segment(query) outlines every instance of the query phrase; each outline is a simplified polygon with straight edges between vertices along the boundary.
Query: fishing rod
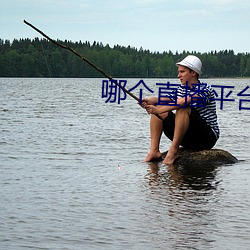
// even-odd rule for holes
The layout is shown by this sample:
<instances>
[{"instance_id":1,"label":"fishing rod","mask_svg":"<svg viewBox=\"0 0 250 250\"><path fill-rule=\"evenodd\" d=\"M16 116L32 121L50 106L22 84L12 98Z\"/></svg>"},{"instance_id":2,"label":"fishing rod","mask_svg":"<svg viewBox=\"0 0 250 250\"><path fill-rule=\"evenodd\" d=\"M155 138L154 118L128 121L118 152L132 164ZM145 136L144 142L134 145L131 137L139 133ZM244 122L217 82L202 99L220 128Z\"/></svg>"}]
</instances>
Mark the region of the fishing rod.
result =
<instances>
[{"instance_id":1,"label":"fishing rod","mask_svg":"<svg viewBox=\"0 0 250 250\"><path fill-rule=\"evenodd\" d=\"M113 81L117 86L123 90L130 96L138 102L140 102L140 99L132 93L127 90L124 86L122 86L115 80L109 75L101 69L94 64L84 56L79 54L77 51L70 47L62 44L55 40L51 38L43 32L30 23L25 20L24 19L24 23L32 28L43 36L51 42L60 47L64 49L68 50L77 56L88 64L95 69L104 76L110 80L114 80ZM156 114L156 115L159 119L163 120L160 116Z\"/></svg>"}]
</instances>

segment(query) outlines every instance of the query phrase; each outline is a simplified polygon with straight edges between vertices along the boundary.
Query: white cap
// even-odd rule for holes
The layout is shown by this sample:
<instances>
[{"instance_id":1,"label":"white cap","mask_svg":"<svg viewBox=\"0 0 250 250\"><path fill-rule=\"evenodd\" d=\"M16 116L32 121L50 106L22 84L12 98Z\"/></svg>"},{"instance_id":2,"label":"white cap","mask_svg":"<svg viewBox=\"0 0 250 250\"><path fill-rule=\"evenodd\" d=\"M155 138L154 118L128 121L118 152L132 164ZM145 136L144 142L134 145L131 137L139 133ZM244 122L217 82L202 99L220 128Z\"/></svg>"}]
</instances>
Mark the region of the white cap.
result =
<instances>
[{"instance_id":1,"label":"white cap","mask_svg":"<svg viewBox=\"0 0 250 250\"><path fill-rule=\"evenodd\" d=\"M197 57L193 55L189 55L180 62L176 63L176 66L184 66L191 69L200 75L202 74L201 67L202 69L202 64L201 60Z\"/></svg>"}]
</instances>

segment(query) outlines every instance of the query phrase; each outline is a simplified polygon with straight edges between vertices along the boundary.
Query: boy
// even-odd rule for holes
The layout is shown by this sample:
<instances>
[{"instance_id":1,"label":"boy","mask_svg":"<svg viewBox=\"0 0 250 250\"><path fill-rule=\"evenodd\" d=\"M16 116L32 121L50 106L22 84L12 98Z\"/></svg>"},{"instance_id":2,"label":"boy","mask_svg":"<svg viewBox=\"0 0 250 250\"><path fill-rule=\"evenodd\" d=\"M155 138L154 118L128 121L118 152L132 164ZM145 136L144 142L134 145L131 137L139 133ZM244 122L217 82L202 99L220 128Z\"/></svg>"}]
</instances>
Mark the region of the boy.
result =
<instances>
[{"instance_id":1,"label":"boy","mask_svg":"<svg viewBox=\"0 0 250 250\"><path fill-rule=\"evenodd\" d=\"M180 62L175 64L178 68L178 77L181 83L181 86L177 88L177 92L173 91L172 95L160 100L169 101L170 105L156 105L158 102L158 97L153 97L147 98L142 100L142 106L147 110L148 114L157 114L162 117L163 121L154 115L151 116L150 125L151 144L149 152L145 159L145 162L156 160L161 157L161 152L159 151L159 147L162 131L172 142L172 143L163 162L165 164L173 164L178 157L179 146L189 149L198 150L211 149L215 144L219 137L219 129L217 121L216 108L216 104L214 98L214 93L212 87L206 84L202 84L199 80L201 73L202 64L199 58L190 54ZM205 104L200 106L200 100L203 100ZM174 96L177 97L173 105ZM174 115L173 110L177 110Z\"/></svg>"}]
</instances>

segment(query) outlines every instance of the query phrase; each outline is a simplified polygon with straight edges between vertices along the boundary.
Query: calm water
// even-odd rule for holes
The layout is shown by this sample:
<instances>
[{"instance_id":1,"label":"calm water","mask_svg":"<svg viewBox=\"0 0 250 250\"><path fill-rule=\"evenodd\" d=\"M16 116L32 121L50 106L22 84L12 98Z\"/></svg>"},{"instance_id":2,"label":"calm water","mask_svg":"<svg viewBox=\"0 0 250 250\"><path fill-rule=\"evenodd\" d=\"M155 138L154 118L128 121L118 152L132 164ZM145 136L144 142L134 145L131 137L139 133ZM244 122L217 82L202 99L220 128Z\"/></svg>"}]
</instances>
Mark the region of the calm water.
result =
<instances>
[{"instance_id":1,"label":"calm water","mask_svg":"<svg viewBox=\"0 0 250 250\"><path fill-rule=\"evenodd\" d=\"M160 164L147 164L142 162L148 150L149 142L148 115L129 97L119 105L115 103L107 103L101 97L102 79L0 79L0 200L0 249L161 249L249 249L250 243L250 156L249 152L250 140L250 110L239 111L239 98L236 94L250 84L250 80L234 79L208 79L210 84L236 86L232 95L236 102L225 102L223 109L218 111L221 135L216 147L229 151L241 161L233 165L199 167L191 166L183 168L174 167L170 168ZM156 82L167 82L167 80L148 79L144 82L157 93ZM127 86L131 89L139 79L129 79ZM161 146L162 150L167 150L170 143L165 139ZM177 79L170 82L177 83Z\"/></svg>"}]
</instances>

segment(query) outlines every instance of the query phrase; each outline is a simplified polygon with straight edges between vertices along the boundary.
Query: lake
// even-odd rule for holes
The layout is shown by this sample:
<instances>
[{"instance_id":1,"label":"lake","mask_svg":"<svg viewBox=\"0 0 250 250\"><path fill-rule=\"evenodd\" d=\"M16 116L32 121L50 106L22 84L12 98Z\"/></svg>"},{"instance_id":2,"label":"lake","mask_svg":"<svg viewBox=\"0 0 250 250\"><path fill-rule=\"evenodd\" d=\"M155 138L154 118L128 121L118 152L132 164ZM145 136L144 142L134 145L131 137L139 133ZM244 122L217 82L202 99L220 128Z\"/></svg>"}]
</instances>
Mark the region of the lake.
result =
<instances>
[{"instance_id":1,"label":"lake","mask_svg":"<svg viewBox=\"0 0 250 250\"><path fill-rule=\"evenodd\" d=\"M129 96L120 103L104 103L108 98L102 98L102 79L46 79L0 78L0 197L0 249L144 249L249 249L250 243L250 153L250 110L245 109L239 110L240 99L250 100L250 96L237 96L246 86L250 86L250 79L204 79L210 85L234 86L234 89L225 88L224 93L233 92L228 98L236 101L225 101L221 111L219 100L217 106L221 135L214 148L225 149L239 159L239 163L219 166L208 166L168 167L160 163L151 164L143 162L149 148L149 115ZM145 84L158 95L157 83L178 83L178 79L144 79ZM131 88L137 84L140 79L128 79L127 88ZM161 150L166 151L171 144L166 138L161 144ZM243 101L242 106L250 108L249 102ZM143 96L151 94L144 89ZM139 96L139 88L134 93ZM249 89L244 94L250 94Z\"/></svg>"}]
</instances>

